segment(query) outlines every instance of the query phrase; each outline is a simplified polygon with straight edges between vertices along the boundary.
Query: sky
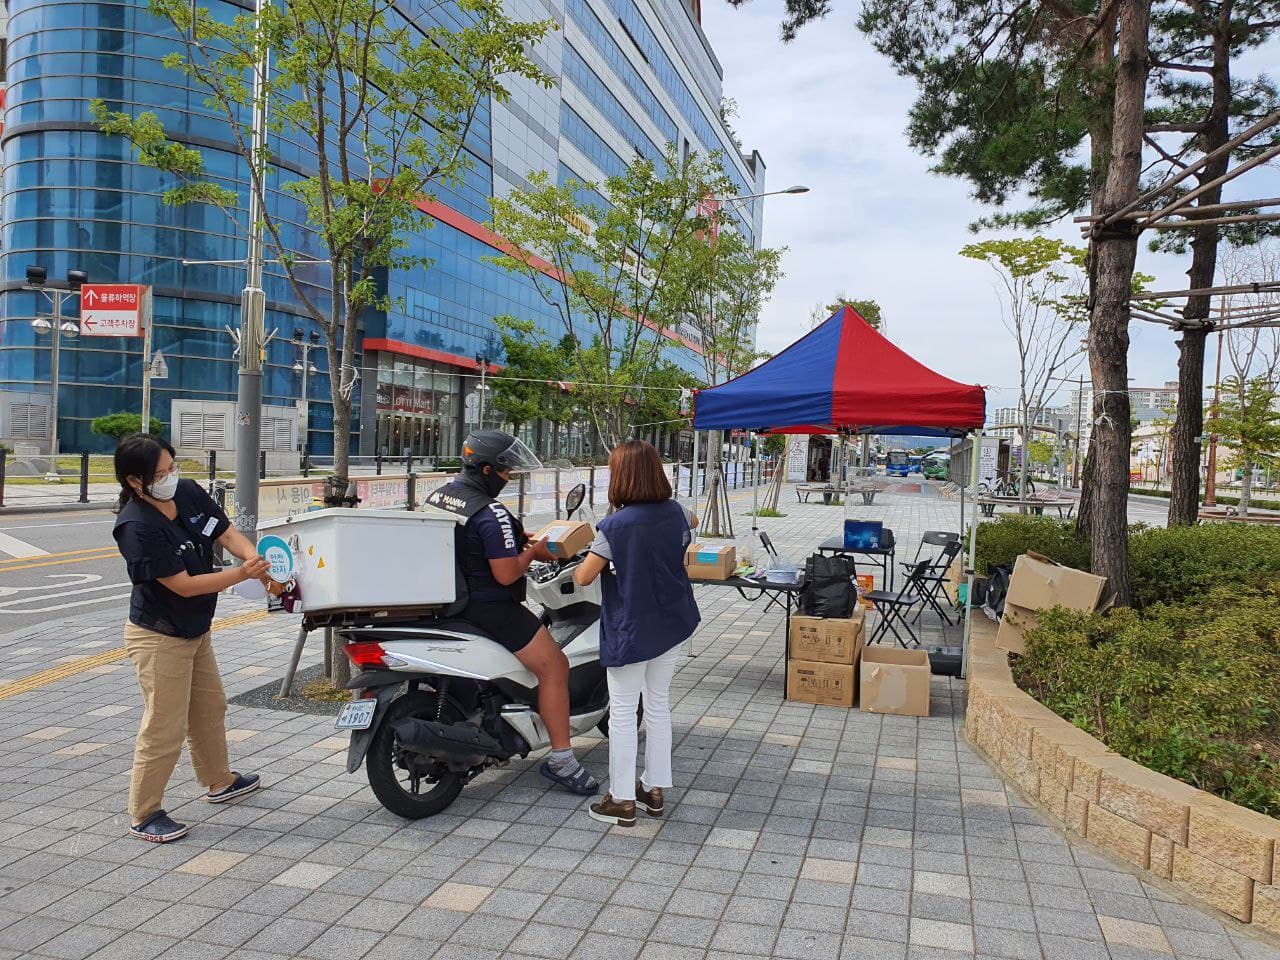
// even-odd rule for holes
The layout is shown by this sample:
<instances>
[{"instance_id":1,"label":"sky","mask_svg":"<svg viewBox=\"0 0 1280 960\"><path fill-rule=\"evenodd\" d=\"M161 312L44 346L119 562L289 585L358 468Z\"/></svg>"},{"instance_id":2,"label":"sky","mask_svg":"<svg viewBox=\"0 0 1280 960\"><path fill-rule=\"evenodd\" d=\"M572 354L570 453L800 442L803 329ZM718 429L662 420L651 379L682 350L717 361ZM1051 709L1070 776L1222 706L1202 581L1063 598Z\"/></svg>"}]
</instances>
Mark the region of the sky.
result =
<instances>
[{"instance_id":1,"label":"sky","mask_svg":"<svg viewBox=\"0 0 1280 960\"><path fill-rule=\"evenodd\" d=\"M841 293L856 299L874 299L881 305L889 338L921 361L952 379L988 386L988 410L1017 404L1017 366L1013 338L1001 323L991 267L958 255L962 246L992 234L971 234L968 225L991 211L971 199L966 182L929 173L930 159L916 154L905 140L906 116L915 96L914 83L897 75L854 26L857 3L845 0L824 20L804 27L795 41L784 45L779 37L781 0L754 0L735 10L723 0L704 0L702 24L724 69L724 93L739 103L734 126L747 151L759 149L767 167L767 190L802 184L812 188L808 194L766 198L763 243L787 248L783 279L763 312L757 340L761 349L775 353L802 335L813 308ZM1136 387L1158 385L1177 378L1175 334L1163 326L1135 321L1131 326L1130 374ZM1152 289L1184 289L1189 258L1152 254L1142 249L1137 268L1156 277ZM1242 196L1280 196L1280 174L1273 169L1241 178ZM1069 222L1048 233L1079 243L1078 229ZM1280 44L1271 44L1266 56L1280 66Z\"/></svg>"}]
</instances>

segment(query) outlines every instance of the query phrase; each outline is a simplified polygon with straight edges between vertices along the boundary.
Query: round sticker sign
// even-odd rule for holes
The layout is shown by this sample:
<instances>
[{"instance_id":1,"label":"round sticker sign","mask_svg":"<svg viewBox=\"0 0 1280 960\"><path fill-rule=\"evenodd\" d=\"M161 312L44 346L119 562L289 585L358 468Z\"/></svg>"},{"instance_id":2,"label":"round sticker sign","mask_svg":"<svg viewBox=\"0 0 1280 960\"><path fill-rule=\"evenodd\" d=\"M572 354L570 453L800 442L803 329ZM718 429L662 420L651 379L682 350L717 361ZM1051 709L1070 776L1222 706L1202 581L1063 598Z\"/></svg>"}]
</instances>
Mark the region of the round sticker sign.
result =
<instances>
[{"instance_id":1,"label":"round sticker sign","mask_svg":"<svg viewBox=\"0 0 1280 960\"><path fill-rule=\"evenodd\" d=\"M295 565L293 554L287 543L280 536L268 535L259 540L257 546L257 553L270 563L268 574L272 580L282 584L287 582L293 574Z\"/></svg>"}]
</instances>

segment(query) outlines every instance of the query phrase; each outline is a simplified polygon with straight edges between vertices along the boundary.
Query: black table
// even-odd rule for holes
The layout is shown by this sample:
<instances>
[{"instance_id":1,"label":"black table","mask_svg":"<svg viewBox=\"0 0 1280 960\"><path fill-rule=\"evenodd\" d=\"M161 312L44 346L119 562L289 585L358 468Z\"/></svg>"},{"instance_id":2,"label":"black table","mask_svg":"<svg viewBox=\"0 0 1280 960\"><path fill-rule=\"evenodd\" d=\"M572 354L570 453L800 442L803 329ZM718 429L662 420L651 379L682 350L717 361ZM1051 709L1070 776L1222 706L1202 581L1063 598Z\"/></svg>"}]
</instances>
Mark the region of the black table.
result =
<instances>
[{"instance_id":1,"label":"black table","mask_svg":"<svg viewBox=\"0 0 1280 960\"><path fill-rule=\"evenodd\" d=\"M844 555L857 555L869 557L872 563L882 570L882 585L885 589L894 590L895 575L896 544L892 529L883 528L881 534L881 546L873 548L845 548L843 533L827 539L818 548L818 552L823 554Z\"/></svg>"}]
</instances>

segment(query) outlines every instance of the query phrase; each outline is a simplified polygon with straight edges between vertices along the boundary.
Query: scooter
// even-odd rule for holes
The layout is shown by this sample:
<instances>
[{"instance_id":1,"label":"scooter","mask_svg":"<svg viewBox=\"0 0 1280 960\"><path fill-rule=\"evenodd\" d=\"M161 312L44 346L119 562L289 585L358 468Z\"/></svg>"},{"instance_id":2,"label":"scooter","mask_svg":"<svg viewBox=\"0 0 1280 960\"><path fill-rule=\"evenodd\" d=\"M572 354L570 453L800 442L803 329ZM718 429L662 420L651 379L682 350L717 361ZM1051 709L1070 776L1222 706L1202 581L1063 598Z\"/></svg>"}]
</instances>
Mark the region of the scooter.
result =
<instances>
[{"instance_id":1,"label":"scooter","mask_svg":"<svg viewBox=\"0 0 1280 960\"><path fill-rule=\"evenodd\" d=\"M352 731L346 770L353 774L363 761L374 795L387 810L407 819L422 819L442 812L458 797L464 786L482 772L551 745L548 733L537 711L537 679L512 653L474 626L461 620L419 620L389 624L361 624L338 629L338 638L357 673L348 685L357 697L340 712L336 727ZM595 728L608 736L608 694L606 674L599 657L600 590L598 582L583 588L572 577L584 555L529 566L528 595L544 606L543 621L569 661L570 729L574 737ZM579 484L565 497L566 516L570 518L581 508L586 486Z\"/></svg>"}]
</instances>

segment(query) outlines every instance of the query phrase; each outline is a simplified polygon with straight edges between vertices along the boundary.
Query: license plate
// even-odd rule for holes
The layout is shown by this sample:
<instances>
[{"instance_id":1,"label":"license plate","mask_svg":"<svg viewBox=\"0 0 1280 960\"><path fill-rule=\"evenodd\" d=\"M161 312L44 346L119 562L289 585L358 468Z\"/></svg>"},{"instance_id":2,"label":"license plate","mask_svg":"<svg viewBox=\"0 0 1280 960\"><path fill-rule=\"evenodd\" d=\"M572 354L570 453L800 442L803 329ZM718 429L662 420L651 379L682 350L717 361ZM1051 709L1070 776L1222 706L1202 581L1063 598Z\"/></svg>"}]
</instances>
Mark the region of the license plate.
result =
<instances>
[{"instance_id":1,"label":"license plate","mask_svg":"<svg viewBox=\"0 0 1280 960\"><path fill-rule=\"evenodd\" d=\"M360 699L345 704L339 714L335 723L336 729L362 730L367 729L372 723L377 703L377 699Z\"/></svg>"}]
</instances>

